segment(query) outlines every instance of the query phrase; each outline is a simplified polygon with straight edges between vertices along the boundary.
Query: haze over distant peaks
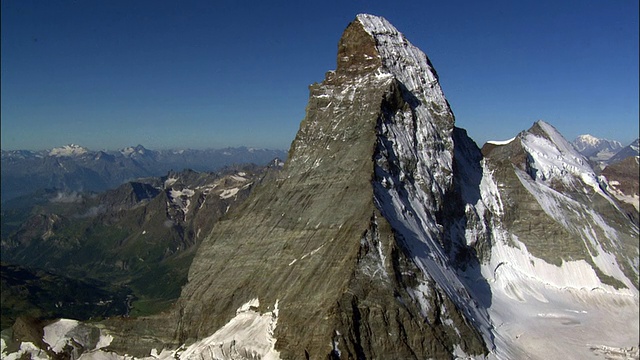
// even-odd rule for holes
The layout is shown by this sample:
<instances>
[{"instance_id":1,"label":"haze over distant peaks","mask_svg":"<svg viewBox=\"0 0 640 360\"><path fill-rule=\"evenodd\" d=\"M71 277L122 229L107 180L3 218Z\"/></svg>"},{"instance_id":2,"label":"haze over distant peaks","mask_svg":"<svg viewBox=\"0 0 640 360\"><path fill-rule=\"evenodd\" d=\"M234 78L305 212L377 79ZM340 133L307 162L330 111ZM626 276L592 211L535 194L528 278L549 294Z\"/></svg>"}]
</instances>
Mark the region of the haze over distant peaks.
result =
<instances>
[{"instance_id":1,"label":"haze over distant peaks","mask_svg":"<svg viewBox=\"0 0 640 360\"><path fill-rule=\"evenodd\" d=\"M166 174L170 170L190 169L200 171L216 171L222 167L234 164L254 163L262 166L275 158L286 159L287 153L281 150L256 149L243 147L233 148L198 150L191 149L179 150L150 150L141 145L114 151L93 151L75 144L71 144L49 150L37 151L14 150L1 152L2 166L2 202L6 201L21 195L25 195L41 189L50 188L66 191L101 191L115 187L127 181L142 177L159 176Z\"/></svg>"}]
</instances>

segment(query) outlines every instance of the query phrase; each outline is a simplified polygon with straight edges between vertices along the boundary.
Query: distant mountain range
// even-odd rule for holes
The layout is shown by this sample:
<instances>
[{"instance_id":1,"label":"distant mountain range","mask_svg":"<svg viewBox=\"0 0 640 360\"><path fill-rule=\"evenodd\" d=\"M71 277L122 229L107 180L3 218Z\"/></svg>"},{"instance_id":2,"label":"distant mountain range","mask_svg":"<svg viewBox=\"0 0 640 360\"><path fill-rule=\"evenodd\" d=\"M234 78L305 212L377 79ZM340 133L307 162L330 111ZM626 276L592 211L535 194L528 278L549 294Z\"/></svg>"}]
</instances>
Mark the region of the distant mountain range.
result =
<instances>
[{"instance_id":1,"label":"distant mountain range","mask_svg":"<svg viewBox=\"0 0 640 360\"><path fill-rule=\"evenodd\" d=\"M197 171L213 171L232 164L254 163L263 166L275 158L285 159L287 155L286 151L278 150L259 149L244 147L198 150L193 149L175 150L150 150L141 145L114 151L93 151L79 145L71 144L62 147L40 151L17 150L1 151L1 189L2 202L43 189L51 188L67 191L103 191L117 186L131 180L143 177L160 176L171 170L191 169Z\"/></svg>"},{"instance_id":2,"label":"distant mountain range","mask_svg":"<svg viewBox=\"0 0 640 360\"><path fill-rule=\"evenodd\" d=\"M636 139L635 141L620 150L613 156L608 160L608 164L614 164L618 162L622 161L630 157L637 156L639 155L640 146L639 145L640 139Z\"/></svg>"},{"instance_id":3,"label":"distant mountain range","mask_svg":"<svg viewBox=\"0 0 640 360\"><path fill-rule=\"evenodd\" d=\"M619 141L598 138L588 134L578 136L572 143L572 144L581 154L589 159L595 165L601 169L608 164L612 164L624 160L630 156L638 156L638 139L626 146L623 146Z\"/></svg>"},{"instance_id":4,"label":"distant mountain range","mask_svg":"<svg viewBox=\"0 0 640 360\"><path fill-rule=\"evenodd\" d=\"M9 327L21 314L45 319L62 316L84 319L117 315L139 315L164 309L179 296L181 287L186 281L188 267L201 240L208 235L215 223L242 202L257 184L281 168L282 162L275 162L265 167L251 165L227 167L216 173L190 171L170 172L164 176L136 180L97 194L45 190L4 202L0 215L1 241L2 329Z\"/></svg>"}]
</instances>

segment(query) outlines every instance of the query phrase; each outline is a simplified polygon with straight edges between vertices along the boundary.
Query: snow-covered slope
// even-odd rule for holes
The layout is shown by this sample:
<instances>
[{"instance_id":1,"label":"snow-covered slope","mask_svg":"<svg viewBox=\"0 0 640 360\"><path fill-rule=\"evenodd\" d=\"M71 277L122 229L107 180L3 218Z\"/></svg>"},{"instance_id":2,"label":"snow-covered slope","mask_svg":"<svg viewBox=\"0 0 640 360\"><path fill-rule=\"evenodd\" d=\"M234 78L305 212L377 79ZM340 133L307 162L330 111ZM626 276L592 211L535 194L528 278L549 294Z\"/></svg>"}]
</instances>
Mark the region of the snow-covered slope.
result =
<instances>
[{"instance_id":1,"label":"snow-covered slope","mask_svg":"<svg viewBox=\"0 0 640 360\"><path fill-rule=\"evenodd\" d=\"M586 160L548 123L539 121L530 129L518 135L515 141L491 150L483 162L483 182L492 183L490 187L480 186L481 197L473 207L490 211L477 211L481 226L475 226L476 231L467 231L467 242L477 241L477 234L485 230L491 243L490 255L482 265L482 273L491 286L491 305L488 310L497 338L504 340L503 347L515 350L521 350L531 359L560 358L580 359L590 357L609 358L619 352L622 359L637 357L638 321L638 227L625 216L616 201L600 186L600 181ZM503 204L498 209L493 204Z\"/></svg>"},{"instance_id":2,"label":"snow-covered slope","mask_svg":"<svg viewBox=\"0 0 640 360\"><path fill-rule=\"evenodd\" d=\"M424 53L410 44L403 35L384 19L368 15L359 15L358 20L362 22L366 31L374 36L386 71L402 82L408 93L404 95L415 105L389 115L379 123L376 156L374 190L376 204L383 215L397 233L401 244L421 271L440 286L483 335L489 347L493 348L491 328L487 314L470 295L458 276L442 246L444 234L442 225L435 215L442 209L446 193L451 190L452 184L454 146L452 137L453 125L453 115L445 99L434 70ZM429 312L428 307L423 306L423 312ZM412 293L420 294L418 287Z\"/></svg>"},{"instance_id":3,"label":"snow-covered slope","mask_svg":"<svg viewBox=\"0 0 640 360\"><path fill-rule=\"evenodd\" d=\"M628 316L637 319L638 292L637 285L637 248L630 240L639 234L629 221L621 228L613 225L625 217L616 202L600 185L600 180L585 158L550 124L540 121L530 130L509 141L493 142L494 147L512 144L526 154L523 168L501 169L512 172L520 182L519 187L536 201L530 205L538 207L548 216L543 221L553 222L578 239L584 256L582 260L567 253L558 265L529 252L526 245L503 219L511 216L508 204L516 200L514 194L503 191L503 185L494 178L492 164L482 160L480 180L475 189L460 189L468 194L479 192L476 203L468 197L465 236L467 245L478 244L478 233L485 233L490 248L488 257L482 260L479 272L489 285L491 301L482 301L487 295L486 287L478 286L478 271L473 264L459 264L446 249L457 245L447 223L458 220L439 217L444 205L443 200L452 189L453 160L454 148L451 135L453 121L448 123L438 116L448 111L434 72L423 53L412 47L405 46L407 40L383 19L360 16L366 30L376 37L380 52L389 54L382 59L386 69L403 82L416 100L417 109L396 112L382 122L379 129L374 188L377 206L394 229L420 269L442 287L484 337L496 358L545 358L562 356L576 358L602 353L603 349L633 346L639 328L628 321ZM599 207L616 213L615 220L598 213ZM610 335L601 335L596 329L601 320ZM590 330L593 336L578 336L576 329ZM469 167L463 153L459 153L458 164ZM551 340L550 334L557 336L548 347L540 347L541 342ZM595 210L589 199L594 197L601 203ZM611 317L619 310L626 316ZM561 236L550 241L562 242ZM431 109L424 104L438 104ZM575 346L565 346L563 340ZM468 221L476 215L476 221Z\"/></svg>"}]
</instances>

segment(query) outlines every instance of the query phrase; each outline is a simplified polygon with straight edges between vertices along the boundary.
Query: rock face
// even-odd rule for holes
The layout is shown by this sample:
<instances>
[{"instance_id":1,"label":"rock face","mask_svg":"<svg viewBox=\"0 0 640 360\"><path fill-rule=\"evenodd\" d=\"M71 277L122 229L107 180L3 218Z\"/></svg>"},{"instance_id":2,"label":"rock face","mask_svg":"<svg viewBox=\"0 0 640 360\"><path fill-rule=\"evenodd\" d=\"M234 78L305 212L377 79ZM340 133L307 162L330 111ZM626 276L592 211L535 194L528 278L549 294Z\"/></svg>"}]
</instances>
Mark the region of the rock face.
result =
<instances>
[{"instance_id":1,"label":"rock face","mask_svg":"<svg viewBox=\"0 0 640 360\"><path fill-rule=\"evenodd\" d=\"M629 209L632 213L636 215L637 222L637 214L640 209L640 181L638 175L640 173L639 156L630 156L625 159L609 165L601 173L608 181L608 190L617 198L624 203L634 207Z\"/></svg>"},{"instance_id":2,"label":"rock face","mask_svg":"<svg viewBox=\"0 0 640 360\"><path fill-rule=\"evenodd\" d=\"M616 287L637 288L638 274L632 269L634 251L637 247L637 231L627 219L625 213L609 193L605 191L602 181L588 164L588 160L577 152L550 124L538 120L529 130L520 134L510 143L485 152L489 169L493 170L494 179L499 185L501 198L505 200L502 204L505 214L502 219L503 224L523 242L534 256L559 267L565 261L583 259L591 264L603 282L611 281ZM617 263L622 271L615 276L611 273L605 274L611 268L598 261L597 256L607 248L618 257ZM615 251L616 247L624 251Z\"/></svg>"},{"instance_id":3,"label":"rock face","mask_svg":"<svg viewBox=\"0 0 640 360\"><path fill-rule=\"evenodd\" d=\"M384 19L360 14L346 29L339 44L337 70L328 73L323 83L311 85L307 114L292 145L288 161L278 179L255 190L251 197L238 211L219 223L201 246L189 272L189 281L178 304L181 317L179 329L180 342L198 340L212 334L233 318L236 310L253 298L259 298L263 312L277 302L279 307L277 326L274 332L275 348L285 359L338 357L349 358L379 358L394 354L399 358L443 358L459 350L471 354L483 354L486 350L483 340L453 303L444 289L412 260L400 233L388 219L393 194L404 193L404 183L413 190L421 188L426 212L436 211L442 207L444 195L452 185L453 118L428 59Z\"/></svg>"}]
</instances>

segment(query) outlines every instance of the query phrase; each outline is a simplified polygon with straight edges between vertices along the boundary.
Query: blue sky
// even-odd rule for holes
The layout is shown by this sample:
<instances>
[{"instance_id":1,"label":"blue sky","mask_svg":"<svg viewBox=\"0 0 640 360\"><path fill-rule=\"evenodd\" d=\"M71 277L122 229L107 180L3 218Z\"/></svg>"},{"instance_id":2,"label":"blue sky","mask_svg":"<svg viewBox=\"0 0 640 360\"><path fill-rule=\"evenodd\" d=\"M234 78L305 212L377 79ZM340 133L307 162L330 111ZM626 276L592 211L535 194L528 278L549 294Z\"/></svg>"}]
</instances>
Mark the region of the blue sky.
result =
<instances>
[{"instance_id":1,"label":"blue sky","mask_svg":"<svg viewBox=\"0 0 640 360\"><path fill-rule=\"evenodd\" d=\"M115 149L140 143L149 148L216 148L240 145L288 149L304 116L309 84L323 80L325 72L335 68L337 45L341 33L358 12L384 16L430 57L454 112L457 126L465 128L480 146L485 140L510 138L540 118L552 124L570 140L584 133L627 143L638 137L639 105L638 0L520 1L425 1L403 2L352 0L302 1L58 1L2 0L1 5L1 149L43 149L74 143L94 149Z\"/></svg>"}]
</instances>

